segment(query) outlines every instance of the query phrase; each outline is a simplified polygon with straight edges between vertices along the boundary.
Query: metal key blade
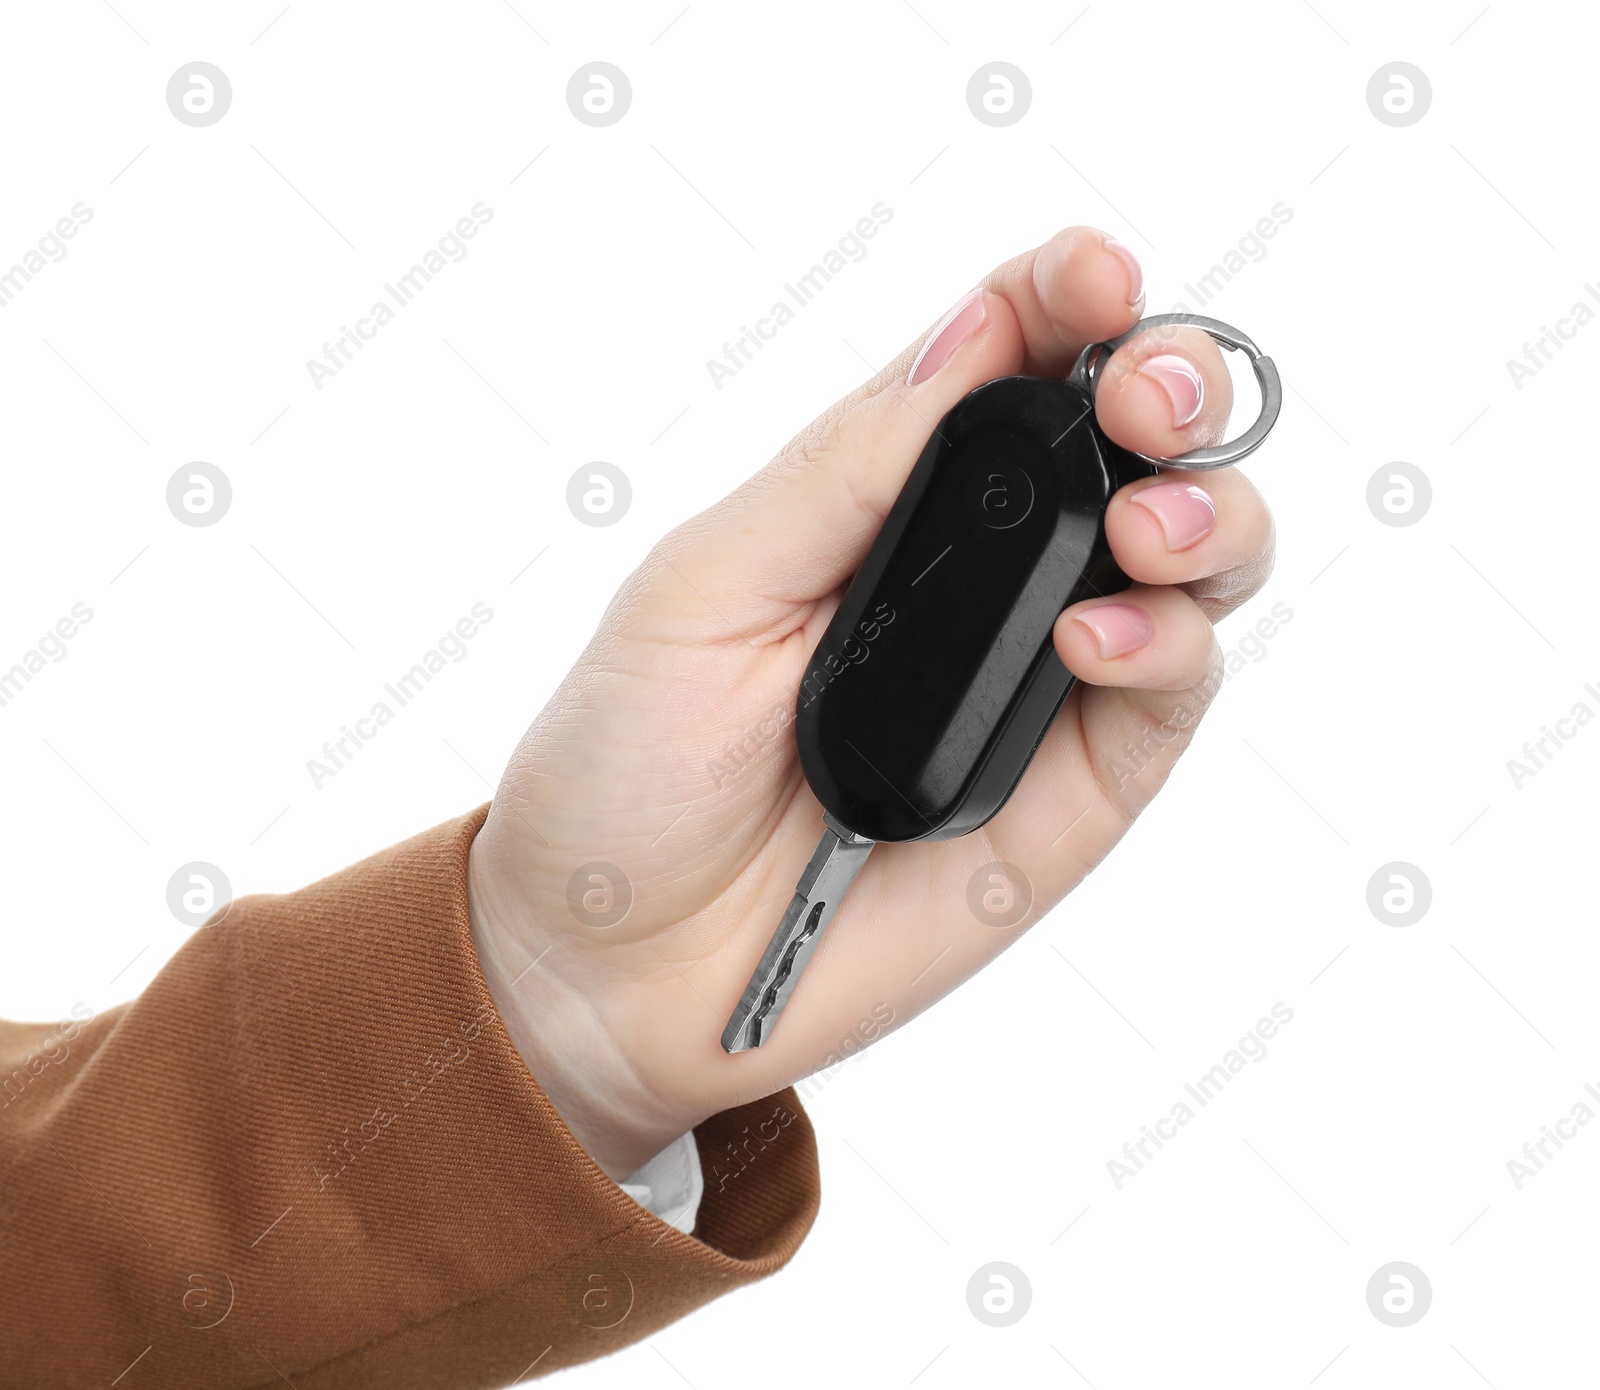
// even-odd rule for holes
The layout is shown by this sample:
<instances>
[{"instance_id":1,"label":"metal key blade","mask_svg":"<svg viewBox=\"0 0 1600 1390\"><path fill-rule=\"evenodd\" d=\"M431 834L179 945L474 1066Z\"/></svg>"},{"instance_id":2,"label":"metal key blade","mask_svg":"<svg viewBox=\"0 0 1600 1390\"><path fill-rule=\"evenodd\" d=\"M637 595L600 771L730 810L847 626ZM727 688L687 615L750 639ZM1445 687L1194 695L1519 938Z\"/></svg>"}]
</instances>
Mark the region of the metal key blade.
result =
<instances>
[{"instance_id":1,"label":"metal key blade","mask_svg":"<svg viewBox=\"0 0 1600 1390\"><path fill-rule=\"evenodd\" d=\"M722 1035L722 1048L731 1054L758 1047L771 1032L835 912L876 842L858 835L825 816L826 828L797 886L797 890L777 930L766 949Z\"/></svg>"}]
</instances>

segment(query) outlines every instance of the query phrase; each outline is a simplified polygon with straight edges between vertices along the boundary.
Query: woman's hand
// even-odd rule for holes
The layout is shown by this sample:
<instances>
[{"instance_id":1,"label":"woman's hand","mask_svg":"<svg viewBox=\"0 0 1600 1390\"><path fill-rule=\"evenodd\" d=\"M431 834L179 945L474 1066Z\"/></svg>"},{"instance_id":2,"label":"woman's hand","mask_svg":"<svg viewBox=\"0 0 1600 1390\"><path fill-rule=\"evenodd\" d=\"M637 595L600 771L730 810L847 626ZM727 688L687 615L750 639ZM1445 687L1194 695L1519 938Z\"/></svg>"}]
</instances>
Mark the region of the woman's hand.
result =
<instances>
[{"instance_id":1,"label":"woman's hand","mask_svg":"<svg viewBox=\"0 0 1600 1390\"><path fill-rule=\"evenodd\" d=\"M805 664L936 422L974 386L1010 373L1065 375L1082 346L1128 330L1143 311L1141 274L1129 251L1092 229L1073 228L997 269L917 346L817 420L746 484L663 539L616 595L595 636L515 752L470 855L469 896L474 934L490 987L514 1042L574 1135L602 1168L619 1180L705 1117L790 1084L836 1058L843 1039L871 1037L918 1014L1006 948L1100 862L1163 783L1220 682L1213 622L1259 590L1271 567L1273 524L1260 495L1238 471L1164 475L1122 488L1106 512L1107 537L1132 589L1067 609L1054 628L1056 652L1080 680L1008 805L984 829L953 841L881 845L867 862L768 1041L749 1053L725 1055L719 1035L787 905L822 829L822 814L797 765L791 715ZM1109 437L1139 452L1168 457L1222 438L1231 404L1230 379L1216 344L1198 329L1139 336L1116 353L1101 381L1096 416ZM1032 885L1032 910L1008 931L982 924L967 906L970 877L996 860L1020 867ZM620 868L633 900L620 922L568 900L575 873L595 861Z\"/></svg>"}]
</instances>

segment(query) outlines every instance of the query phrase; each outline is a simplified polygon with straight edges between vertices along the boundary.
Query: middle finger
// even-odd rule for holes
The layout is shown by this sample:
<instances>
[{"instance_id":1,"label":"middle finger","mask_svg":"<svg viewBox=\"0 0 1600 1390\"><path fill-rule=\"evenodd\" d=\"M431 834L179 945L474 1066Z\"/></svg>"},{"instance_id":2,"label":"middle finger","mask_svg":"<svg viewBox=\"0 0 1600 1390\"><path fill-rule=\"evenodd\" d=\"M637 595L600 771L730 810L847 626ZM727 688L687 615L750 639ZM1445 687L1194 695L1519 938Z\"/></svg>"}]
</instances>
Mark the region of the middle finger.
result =
<instances>
[{"instance_id":1,"label":"middle finger","mask_svg":"<svg viewBox=\"0 0 1600 1390\"><path fill-rule=\"evenodd\" d=\"M1256 593L1271 570L1274 534L1272 517L1262 497L1248 478L1232 467L1202 473L1170 470L1119 489L1108 506L1105 521L1107 539L1119 566L1135 582L1156 585L1181 585L1215 621Z\"/></svg>"}]
</instances>

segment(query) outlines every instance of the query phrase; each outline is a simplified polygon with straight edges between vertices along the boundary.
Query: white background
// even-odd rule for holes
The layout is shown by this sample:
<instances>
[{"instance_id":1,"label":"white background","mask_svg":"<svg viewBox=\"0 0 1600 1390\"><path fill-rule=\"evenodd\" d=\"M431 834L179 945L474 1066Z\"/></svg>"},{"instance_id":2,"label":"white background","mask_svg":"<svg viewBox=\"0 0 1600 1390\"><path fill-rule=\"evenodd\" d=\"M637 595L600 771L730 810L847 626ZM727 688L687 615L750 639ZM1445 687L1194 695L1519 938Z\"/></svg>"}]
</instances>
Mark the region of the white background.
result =
<instances>
[{"instance_id":1,"label":"white background","mask_svg":"<svg viewBox=\"0 0 1600 1390\"><path fill-rule=\"evenodd\" d=\"M1600 1081L1592 888L1594 725L1518 789L1505 764L1600 679L1586 564L1597 525L1592 326L1518 390L1505 365L1599 280L1589 142L1596 23L1575 5L1286 3L714 5L213 6L75 2L7 10L0 263L20 257L80 200L94 218L0 313L6 456L0 666L9 667L78 601L95 617L0 715L6 890L0 1016L48 1019L133 996L186 937L164 902L168 876L191 859L224 866L237 893L290 889L485 800L507 754L652 540L754 471L795 430L911 340L993 264L1078 221L1110 229L1143 259L1151 311L1167 310L1279 201L1293 219L1208 306L1273 352L1290 388L1277 434L1250 464L1280 519L1278 575L1220 634L1230 648L1277 602L1294 617L1231 682L1168 791L1097 874L980 980L827 1081L814 1102L826 1185L821 1221L790 1269L573 1378L591 1386L882 1384L1438 1386L1572 1384L1591 1357L1600 1125L1586 1129L1518 1191L1505 1164ZM478 601L496 615L454 665L320 791L305 762ZM1295 1012L1268 1052L1119 1192L1105 1164L1279 1000ZM304 365L480 199L495 216L423 294L319 392ZM869 248L720 392L704 365L880 200L894 215ZM209 530L179 526L164 503L168 476L203 459L232 479L232 511ZM624 469L635 500L619 525L587 529L565 507L567 478L592 459ZM233 106L208 129L180 125L163 100L169 75L198 58L229 74ZM609 129L580 125L564 101L569 75L598 58L630 75L632 108ZM1033 1306L1012 1328L987 1328L967 1311L968 1276L993 1259L1025 1271ZM1425 1270L1434 1302L1420 1323L1396 1330L1367 1310L1368 1276L1395 1259ZM1009 128L981 125L964 100L974 70L1002 59L1030 75L1032 108ZM1415 526L1383 526L1366 505L1368 478L1398 459L1427 473L1434 502ZM1420 123L1393 129L1368 111L1368 78L1397 59L1429 75L1433 104ZM1424 870L1434 899L1420 923L1396 929L1368 910L1368 878L1397 859Z\"/></svg>"}]
</instances>

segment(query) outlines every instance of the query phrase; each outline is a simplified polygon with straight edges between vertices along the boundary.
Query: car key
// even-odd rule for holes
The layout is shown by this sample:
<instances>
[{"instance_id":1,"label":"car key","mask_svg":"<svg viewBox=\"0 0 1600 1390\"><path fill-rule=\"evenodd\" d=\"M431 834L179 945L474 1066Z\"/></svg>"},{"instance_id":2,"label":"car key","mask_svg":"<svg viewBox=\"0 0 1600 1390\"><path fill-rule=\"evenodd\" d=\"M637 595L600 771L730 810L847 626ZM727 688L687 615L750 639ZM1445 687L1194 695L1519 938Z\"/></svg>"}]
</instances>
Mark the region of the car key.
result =
<instances>
[{"instance_id":1,"label":"car key","mask_svg":"<svg viewBox=\"0 0 1600 1390\"><path fill-rule=\"evenodd\" d=\"M795 731L802 769L825 814L823 835L721 1038L730 1054L757 1047L767 1039L849 887L877 842L947 839L977 830L1004 807L1075 681L1054 652L1052 628L1066 606L1128 587L1104 536L1104 509L1119 487L1165 468L1216 469L1246 456L1267 437L1282 403L1276 367L1245 335L1215 320L1188 314L1152 316L1116 339L1086 347L1066 380L1013 376L992 381L971 391L938 423L807 666L797 697ZM1121 448L1105 437L1092 416L1100 372L1113 350L1139 333L1177 324L1199 326L1226 348L1246 350L1262 392L1262 412L1251 429L1231 443L1160 460Z\"/></svg>"}]
</instances>

